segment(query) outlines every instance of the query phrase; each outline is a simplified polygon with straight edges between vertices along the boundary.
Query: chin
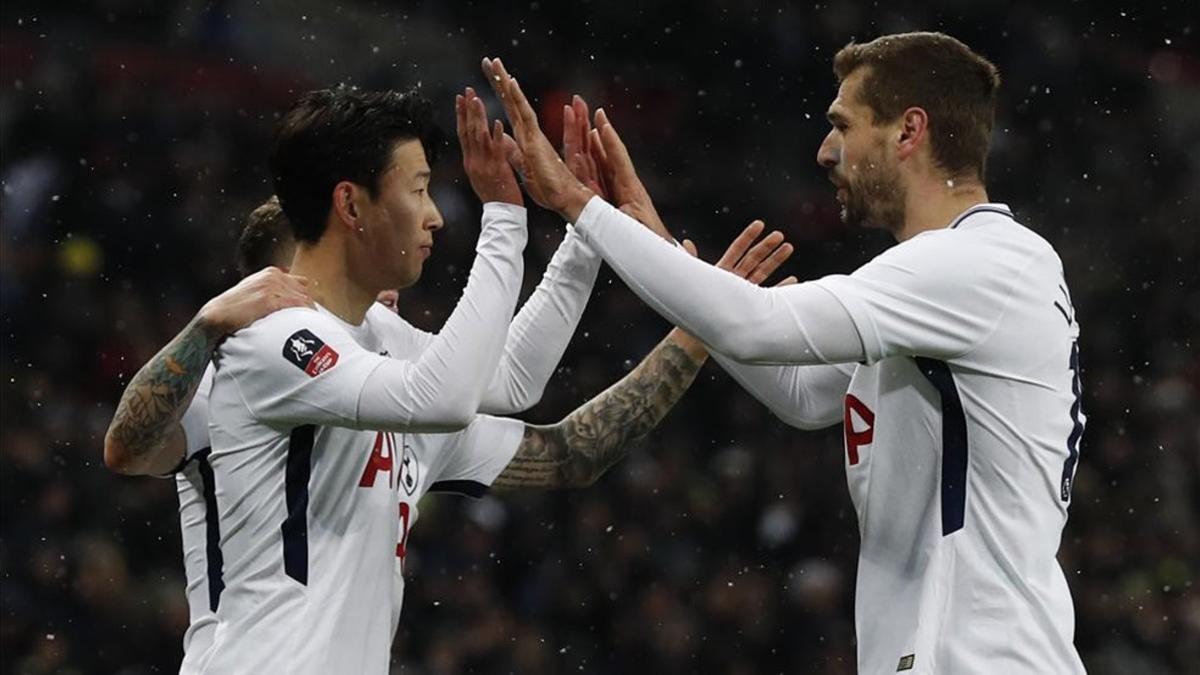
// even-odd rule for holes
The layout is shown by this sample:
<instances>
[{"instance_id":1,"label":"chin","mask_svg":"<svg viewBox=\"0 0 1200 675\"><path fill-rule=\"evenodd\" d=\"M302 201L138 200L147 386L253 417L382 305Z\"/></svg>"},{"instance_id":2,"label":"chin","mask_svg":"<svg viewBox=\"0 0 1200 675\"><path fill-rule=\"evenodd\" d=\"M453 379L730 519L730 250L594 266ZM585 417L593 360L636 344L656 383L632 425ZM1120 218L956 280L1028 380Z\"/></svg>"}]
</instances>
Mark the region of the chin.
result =
<instances>
[{"instance_id":1,"label":"chin","mask_svg":"<svg viewBox=\"0 0 1200 675\"><path fill-rule=\"evenodd\" d=\"M394 280L391 288L404 289L414 285L420 280L422 269L417 269L417 270L400 275Z\"/></svg>"}]
</instances>

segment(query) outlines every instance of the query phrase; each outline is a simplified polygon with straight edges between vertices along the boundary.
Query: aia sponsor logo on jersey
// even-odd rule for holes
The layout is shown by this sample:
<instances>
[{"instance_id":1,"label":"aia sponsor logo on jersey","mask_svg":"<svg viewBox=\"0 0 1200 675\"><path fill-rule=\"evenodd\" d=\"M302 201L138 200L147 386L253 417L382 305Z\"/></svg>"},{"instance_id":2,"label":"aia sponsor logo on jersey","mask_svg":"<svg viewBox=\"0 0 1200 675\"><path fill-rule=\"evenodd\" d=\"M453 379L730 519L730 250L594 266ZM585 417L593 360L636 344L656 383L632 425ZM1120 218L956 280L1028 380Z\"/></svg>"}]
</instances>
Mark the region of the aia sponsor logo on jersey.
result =
<instances>
[{"instance_id":1,"label":"aia sponsor logo on jersey","mask_svg":"<svg viewBox=\"0 0 1200 675\"><path fill-rule=\"evenodd\" d=\"M873 438L875 414L868 406L852 394L846 394L844 401L844 426L845 442L849 465L854 466L860 462L859 448L873 443Z\"/></svg>"},{"instance_id":2,"label":"aia sponsor logo on jersey","mask_svg":"<svg viewBox=\"0 0 1200 675\"><path fill-rule=\"evenodd\" d=\"M359 487L374 487L377 473L384 472L388 473L388 487L392 486L397 457L397 444L394 433L388 432L377 432L373 448L359 482ZM418 486L420 467L412 447L406 443L400 443L400 449L398 481L400 485L408 496L413 496Z\"/></svg>"},{"instance_id":3,"label":"aia sponsor logo on jersey","mask_svg":"<svg viewBox=\"0 0 1200 675\"><path fill-rule=\"evenodd\" d=\"M310 376L315 377L336 365L339 357L338 353L307 329L301 329L293 334L285 341L282 351L283 356Z\"/></svg>"}]
</instances>

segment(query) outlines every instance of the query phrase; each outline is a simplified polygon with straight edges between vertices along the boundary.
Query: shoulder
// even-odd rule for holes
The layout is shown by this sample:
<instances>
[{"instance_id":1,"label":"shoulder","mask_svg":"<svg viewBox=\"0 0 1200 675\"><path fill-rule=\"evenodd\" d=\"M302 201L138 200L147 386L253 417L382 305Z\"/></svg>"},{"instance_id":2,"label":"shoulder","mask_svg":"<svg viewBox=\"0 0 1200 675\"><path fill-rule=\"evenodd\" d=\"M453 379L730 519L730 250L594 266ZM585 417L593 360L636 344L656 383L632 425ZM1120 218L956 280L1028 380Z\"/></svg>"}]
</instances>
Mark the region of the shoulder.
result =
<instances>
[{"instance_id":1,"label":"shoulder","mask_svg":"<svg viewBox=\"0 0 1200 675\"><path fill-rule=\"evenodd\" d=\"M371 324L373 328L389 332L404 331L406 332L418 330L410 324L395 312L376 302L371 305L366 314L365 320Z\"/></svg>"},{"instance_id":2,"label":"shoulder","mask_svg":"<svg viewBox=\"0 0 1200 675\"><path fill-rule=\"evenodd\" d=\"M998 282L1006 284L1023 271L1031 261L1054 251L1046 241L1027 228L1006 217L986 218L977 217L959 227L928 231L920 234L885 251L856 271L854 276L875 277L900 281L907 279L915 281L927 280L941 284Z\"/></svg>"},{"instance_id":3,"label":"shoulder","mask_svg":"<svg viewBox=\"0 0 1200 675\"><path fill-rule=\"evenodd\" d=\"M230 336L220 347L218 353L218 365L223 368L232 365L236 369L241 366L253 369L261 369L272 364L283 365L284 361L276 358L263 358L269 355L280 356L296 365L325 349L343 349L353 343L352 337L336 320L311 308L288 308L272 313Z\"/></svg>"},{"instance_id":4,"label":"shoulder","mask_svg":"<svg viewBox=\"0 0 1200 675\"><path fill-rule=\"evenodd\" d=\"M289 336L299 330L314 332L319 331L331 337L349 336L346 330L335 320L326 314L307 307L293 307L280 310L258 320L233 334L226 340L225 345L252 344L264 341L272 342L276 338Z\"/></svg>"},{"instance_id":5,"label":"shoulder","mask_svg":"<svg viewBox=\"0 0 1200 675\"><path fill-rule=\"evenodd\" d=\"M389 348L400 352L391 354L395 358L408 358L415 352L421 351L427 342L432 339L433 335L414 326L402 317L376 302L368 311L365 320L370 323L372 332L388 339Z\"/></svg>"}]
</instances>

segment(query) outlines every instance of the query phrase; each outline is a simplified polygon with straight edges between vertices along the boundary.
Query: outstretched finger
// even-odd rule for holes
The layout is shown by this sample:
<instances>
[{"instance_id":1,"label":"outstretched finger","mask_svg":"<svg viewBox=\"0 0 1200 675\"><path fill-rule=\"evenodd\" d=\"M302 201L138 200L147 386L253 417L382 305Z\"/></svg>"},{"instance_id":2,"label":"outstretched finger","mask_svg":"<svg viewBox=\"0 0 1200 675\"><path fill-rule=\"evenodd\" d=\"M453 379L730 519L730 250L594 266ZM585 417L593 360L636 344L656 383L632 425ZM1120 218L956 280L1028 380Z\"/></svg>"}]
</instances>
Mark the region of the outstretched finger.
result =
<instances>
[{"instance_id":1,"label":"outstretched finger","mask_svg":"<svg viewBox=\"0 0 1200 675\"><path fill-rule=\"evenodd\" d=\"M510 86L507 72L503 68L498 59L484 58L482 62L483 72L494 92L499 99L507 117L516 135L520 135L522 122L521 115L509 90Z\"/></svg>"},{"instance_id":2,"label":"outstretched finger","mask_svg":"<svg viewBox=\"0 0 1200 675\"><path fill-rule=\"evenodd\" d=\"M794 252L794 248L792 244L788 243L784 243L777 248L764 260L755 267L746 278L752 283L757 285L760 284L772 275L785 262L789 259Z\"/></svg>"},{"instance_id":3,"label":"outstretched finger","mask_svg":"<svg viewBox=\"0 0 1200 675\"><path fill-rule=\"evenodd\" d=\"M467 104L468 126L468 134L474 150L481 153L488 147L489 127L487 120L486 109L481 99L474 95Z\"/></svg>"},{"instance_id":4,"label":"outstretched finger","mask_svg":"<svg viewBox=\"0 0 1200 675\"><path fill-rule=\"evenodd\" d=\"M505 109L510 118L518 137L526 131L526 127L537 128L537 117L520 87L519 82L508 72L500 59L496 58L484 63L490 62L492 81L497 83L501 86L503 94L502 99L505 105Z\"/></svg>"},{"instance_id":5,"label":"outstretched finger","mask_svg":"<svg viewBox=\"0 0 1200 675\"><path fill-rule=\"evenodd\" d=\"M457 124L456 129L460 147L465 151L467 147L466 135L466 115L465 100L463 94L458 94L455 98L455 108Z\"/></svg>"},{"instance_id":6,"label":"outstretched finger","mask_svg":"<svg viewBox=\"0 0 1200 675\"><path fill-rule=\"evenodd\" d=\"M490 142L490 147L493 152L500 152L507 155L507 149L505 145L505 139L507 136L504 131L503 123L498 119L493 121Z\"/></svg>"},{"instance_id":7,"label":"outstretched finger","mask_svg":"<svg viewBox=\"0 0 1200 675\"><path fill-rule=\"evenodd\" d=\"M692 240L688 239L684 239L681 243L681 245L686 252L693 257L698 257L698 250L696 246Z\"/></svg>"},{"instance_id":8,"label":"outstretched finger","mask_svg":"<svg viewBox=\"0 0 1200 675\"><path fill-rule=\"evenodd\" d=\"M523 132L527 130L538 131L540 130L539 124L536 113L531 104L527 99L521 88L520 84L515 77L510 77L508 89L516 105L517 109L522 121Z\"/></svg>"},{"instance_id":9,"label":"outstretched finger","mask_svg":"<svg viewBox=\"0 0 1200 675\"><path fill-rule=\"evenodd\" d=\"M567 160L577 153L582 151L585 140L580 138L578 132L579 128L574 109L572 105L563 105L563 129L562 156Z\"/></svg>"},{"instance_id":10,"label":"outstretched finger","mask_svg":"<svg viewBox=\"0 0 1200 675\"><path fill-rule=\"evenodd\" d=\"M745 278L777 249L784 243L784 235L780 232L774 231L758 241L736 265L733 272Z\"/></svg>"},{"instance_id":11,"label":"outstretched finger","mask_svg":"<svg viewBox=\"0 0 1200 675\"><path fill-rule=\"evenodd\" d=\"M791 275L784 279L774 285L775 288L793 285L799 283L798 277Z\"/></svg>"},{"instance_id":12,"label":"outstretched finger","mask_svg":"<svg viewBox=\"0 0 1200 675\"><path fill-rule=\"evenodd\" d=\"M596 125L599 130L599 134L603 150L615 175L622 176L632 169L632 163L625 145L614 127L608 120L603 108L596 110Z\"/></svg>"},{"instance_id":13,"label":"outstretched finger","mask_svg":"<svg viewBox=\"0 0 1200 675\"><path fill-rule=\"evenodd\" d=\"M762 220L754 220L733 241L716 264L717 268L732 271L739 260L741 260L760 235L765 225Z\"/></svg>"},{"instance_id":14,"label":"outstretched finger","mask_svg":"<svg viewBox=\"0 0 1200 675\"><path fill-rule=\"evenodd\" d=\"M579 151L589 156L588 147L591 128L588 103L579 95L575 94L572 99L571 106L573 110L573 115L576 119L578 136L581 140L582 144Z\"/></svg>"},{"instance_id":15,"label":"outstretched finger","mask_svg":"<svg viewBox=\"0 0 1200 675\"><path fill-rule=\"evenodd\" d=\"M597 173L605 195L612 199L612 186L615 179L608 161L598 130L594 128L589 131L588 154L597 167Z\"/></svg>"}]
</instances>

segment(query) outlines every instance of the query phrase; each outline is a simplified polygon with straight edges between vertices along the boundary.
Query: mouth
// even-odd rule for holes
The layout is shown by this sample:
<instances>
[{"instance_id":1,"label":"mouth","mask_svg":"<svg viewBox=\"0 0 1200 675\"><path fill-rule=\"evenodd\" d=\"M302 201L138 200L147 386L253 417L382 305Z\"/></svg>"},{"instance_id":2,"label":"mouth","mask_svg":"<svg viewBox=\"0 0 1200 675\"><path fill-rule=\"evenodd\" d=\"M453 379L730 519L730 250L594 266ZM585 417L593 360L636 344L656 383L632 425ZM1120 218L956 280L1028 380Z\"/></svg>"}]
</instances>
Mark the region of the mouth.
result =
<instances>
[{"instance_id":1,"label":"mouth","mask_svg":"<svg viewBox=\"0 0 1200 675\"><path fill-rule=\"evenodd\" d=\"M426 245L422 245L418 248L423 258L427 258L431 256L432 252L432 244L428 244Z\"/></svg>"},{"instance_id":2,"label":"mouth","mask_svg":"<svg viewBox=\"0 0 1200 675\"><path fill-rule=\"evenodd\" d=\"M836 195L839 200L844 200L844 196L848 194L848 189L845 183L837 179L834 175L830 174L829 177L829 181L833 184L836 189Z\"/></svg>"}]
</instances>

